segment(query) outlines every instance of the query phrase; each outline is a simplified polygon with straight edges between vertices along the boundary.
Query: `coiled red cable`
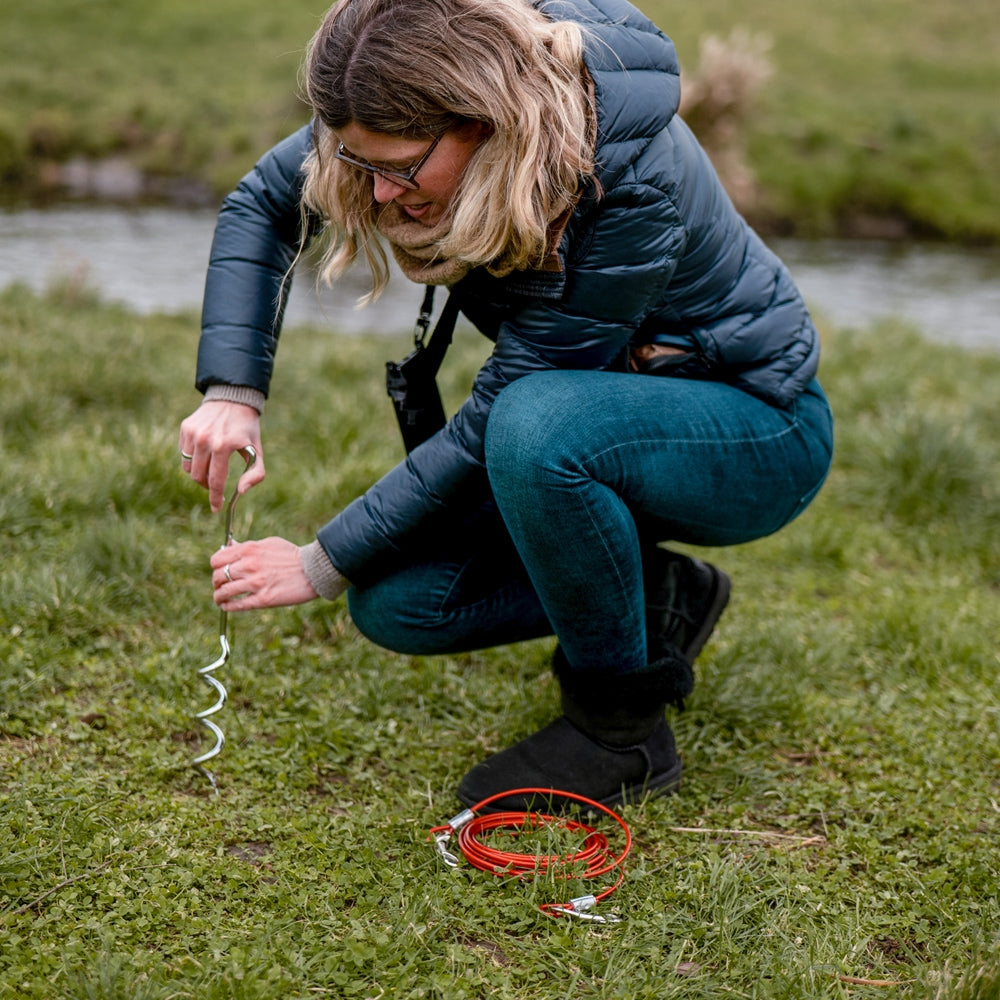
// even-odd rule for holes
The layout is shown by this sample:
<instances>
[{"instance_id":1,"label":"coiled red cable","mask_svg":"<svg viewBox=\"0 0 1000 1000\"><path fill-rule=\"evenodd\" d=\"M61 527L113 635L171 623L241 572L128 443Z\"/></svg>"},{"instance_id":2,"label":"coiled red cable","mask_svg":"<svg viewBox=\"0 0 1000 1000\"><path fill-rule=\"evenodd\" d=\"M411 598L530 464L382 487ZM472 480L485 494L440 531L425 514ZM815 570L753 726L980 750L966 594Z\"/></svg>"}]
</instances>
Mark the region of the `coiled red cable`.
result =
<instances>
[{"instance_id":1,"label":"coiled red cable","mask_svg":"<svg viewBox=\"0 0 1000 1000\"><path fill-rule=\"evenodd\" d=\"M447 850L448 839L456 833L458 848L469 864L478 870L502 877L528 878L557 869L562 871L559 878L589 880L613 873L613 882L595 893L562 903L544 903L538 908L548 916L571 916L602 923L617 922L618 918L590 912L595 905L612 894L624 881L624 862L631 848L631 832L622 818L606 806L579 794L548 788L519 788L501 792L487 798L452 818L448 823L432 828L430 834L445 862L455 868L459 860ZM624 836L624 846L616 852L604 833L574 818L533 811L511 811L482 812L491 804L514 796L539 797L550 801L555 797L572 801L609 817L619 826ZM567 854L534 854L503 850L484 842L482 838L500 829L515 838L522 833L532 833L547 827L584 835L580 850Z\"/></svg>"}]
</instances>

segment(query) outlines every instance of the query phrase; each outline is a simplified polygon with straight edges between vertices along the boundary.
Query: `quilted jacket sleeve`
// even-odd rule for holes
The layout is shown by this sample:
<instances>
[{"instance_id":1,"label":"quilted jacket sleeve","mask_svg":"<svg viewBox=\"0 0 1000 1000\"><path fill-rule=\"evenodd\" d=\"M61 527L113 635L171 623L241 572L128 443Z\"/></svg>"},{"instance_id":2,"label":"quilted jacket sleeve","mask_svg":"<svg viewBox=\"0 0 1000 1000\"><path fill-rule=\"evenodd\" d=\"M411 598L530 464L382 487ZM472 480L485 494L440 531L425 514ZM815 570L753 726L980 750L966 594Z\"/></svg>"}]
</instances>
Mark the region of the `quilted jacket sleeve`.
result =
<instances>
[{"instance_id":1,"label":"quilted jacket sleeve","mask_svg":"<svg viewBox=\"0 0 1000 1000\"><path fill-rule=\"evenodd\" d=\"M267 396L284 308L291 279L289 271L300 245L301 217L302 164L311 146L311 127L305 126L268 152L223 203L216 226L207 273L202 318L202 336L199 344L196 384L200 392L217 383L252 387Z\"/></svg>"}]
</instances>

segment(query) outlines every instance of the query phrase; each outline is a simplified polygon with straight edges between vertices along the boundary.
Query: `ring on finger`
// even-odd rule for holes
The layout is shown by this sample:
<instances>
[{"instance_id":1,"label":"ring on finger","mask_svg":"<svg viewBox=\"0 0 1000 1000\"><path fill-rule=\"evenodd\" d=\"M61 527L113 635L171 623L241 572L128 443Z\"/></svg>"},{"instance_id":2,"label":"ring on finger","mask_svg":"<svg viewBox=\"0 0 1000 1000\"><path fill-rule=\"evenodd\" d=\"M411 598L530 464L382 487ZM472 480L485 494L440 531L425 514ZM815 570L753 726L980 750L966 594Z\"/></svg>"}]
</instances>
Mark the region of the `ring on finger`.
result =
<instances>
[{"instance_id":1,"label":"ring on finger","mask_svg":"<svg viewBox=\"0 0 1000 1000\"><path fill-rule=\"evenodd\" d=\"M183 461L193 461L193 454L189 454L181 450L180 454Z\"/></svg>"},{"instance_id":2,"label":"ring on finger","mask_svg":"<svg viewBox=\"0 0 1000 1000\"><path fill-rule=\"evenodd\" d=\"M232 577L230 571L230 564L226 564L224 568L224 573L226 578L228 582L232 582Z\"/></svg>"}]
</instances>

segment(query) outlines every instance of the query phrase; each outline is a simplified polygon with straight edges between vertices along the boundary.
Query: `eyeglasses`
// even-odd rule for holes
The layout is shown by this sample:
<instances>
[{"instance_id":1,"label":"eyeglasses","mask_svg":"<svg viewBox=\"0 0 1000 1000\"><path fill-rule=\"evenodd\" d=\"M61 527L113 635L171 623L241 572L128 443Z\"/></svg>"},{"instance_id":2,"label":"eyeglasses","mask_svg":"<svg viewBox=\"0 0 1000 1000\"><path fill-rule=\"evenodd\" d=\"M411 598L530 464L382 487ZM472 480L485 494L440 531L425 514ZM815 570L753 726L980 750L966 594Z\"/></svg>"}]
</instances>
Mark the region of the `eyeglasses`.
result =
<instances>
[{"instance_id":1,"label":"eyeglasses","mask_svg":"<svg viewBox=\"0 0 1000 1000\"><path fill-rule=\"evenodd\" d=\"M419 190L419 185L415 178L417 174L425 164L441 140L442 136L438 136L416 162L404 170L398 170L377 166L367 161L355 157L346 148L343 142L339 144L334 154L336 158L373 176L378 175L410 190Z\"/></svg>"}]
</instances>

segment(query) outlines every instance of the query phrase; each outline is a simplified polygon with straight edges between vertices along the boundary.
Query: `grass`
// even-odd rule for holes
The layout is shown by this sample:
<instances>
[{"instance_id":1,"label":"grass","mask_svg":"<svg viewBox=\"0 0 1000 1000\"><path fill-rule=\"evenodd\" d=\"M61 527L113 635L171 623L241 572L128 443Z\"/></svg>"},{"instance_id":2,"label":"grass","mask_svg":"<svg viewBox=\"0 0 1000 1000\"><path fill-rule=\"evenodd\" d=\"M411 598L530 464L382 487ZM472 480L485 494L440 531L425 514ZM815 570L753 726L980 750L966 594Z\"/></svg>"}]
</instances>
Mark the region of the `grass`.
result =
<instances>
[{"instance_id":1,"label":"grass","mask_svg":"<svg viewBox=\"0 0 1000 1000\"><path fill-rule=\"evenodd\" d=\"M191 407L196 318L135 317L68 285L40 298L17 286L0 293L0 459L4 473L0 523L0 998L134 1000L342 997L461 998L903 998L981 1000L1000 998L1000 804L1000 709L996 639L1000 631L1000 540L995 393L1000 357L929 345L897 323L864 330L825 330L824 382L838 414L838 454L828 486L802 519L772 539L709 554L735 578L733 605L699 662L697 689L685 712L670 716L687 763L682 793L624 810L636 840L625 883L609 903L626 921L613 928L548 920L533 908L566 892L560 883L521 884L445 871L426 842L427 830L458 810L452 789L468 765L542 724L557 711L546 640L457 657L401 657L373 647L355 633L341 601L232 617L233 659L223 672L232 700L220 717L230 742L215 763L219 797L187 763L207 744L191 715L210 703L196 670L216 657L218 619L209 596L207 561L224 528L178 467L175 426ZM380 385L382 362L406 344L289 329L264 431L270 477L238 507L239 537L280 533L300 541L400 456L391 409ZM474 368L481 345L459 338L448 361L446 395L454 401Z\"/></svg>"},{"instance_id":2,"label":"grass","mask_svg":"<svg viewBox=\"0 0 1000 1000\"><path fill-rule=\"evenodd\" d=\"M646 0L640 6L676 39L683 67L695 69L703 36L745 29L768 40L774 73L748 126L749 157L762 189L762 199L749 209L758 223L798 233L872 232L913 232L956 240L996 242L1000 237L1000 118L995 97L1000 87L1000 24L994 1L841 0L761 1L751 11L735 0L704 0L699 4ZM296 95L299 59L326 6L295 0L283 4L180 0L62 2L38 0L30 4L5 4L0 11L0 178L8 200L43 189L54 165L72 158L121 156L160 181L192 177L216 196L233 185L263 149L306 119Z\"/></svg>"},{"instance_id":3,"label":"grass","mask_svg":"<svg viewBox=\"0 0 1000 1000\"><path fill-rule=\"evenodd\" d=\"M646 7L676 39L683 64L690 66L705 33L725 35L740 26L771 41L770 58L775 72L749 125L749 156L765 196L756 214L778 220L798 233L811 235L847 230L888 233L910 231L953 239L995 239L1000 227L1000 203L994 194L1000 154L1000 117L993 96L1000 85L1000 65L990 54L1000 43L1000 18L990 0L977 0L959 5L936 0L916 6L902 0L786 3L778 1L754 4L751 16L731 0L710 0L696 5L660 0Z\"/></svg>"}]
</instances>

